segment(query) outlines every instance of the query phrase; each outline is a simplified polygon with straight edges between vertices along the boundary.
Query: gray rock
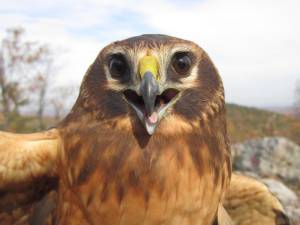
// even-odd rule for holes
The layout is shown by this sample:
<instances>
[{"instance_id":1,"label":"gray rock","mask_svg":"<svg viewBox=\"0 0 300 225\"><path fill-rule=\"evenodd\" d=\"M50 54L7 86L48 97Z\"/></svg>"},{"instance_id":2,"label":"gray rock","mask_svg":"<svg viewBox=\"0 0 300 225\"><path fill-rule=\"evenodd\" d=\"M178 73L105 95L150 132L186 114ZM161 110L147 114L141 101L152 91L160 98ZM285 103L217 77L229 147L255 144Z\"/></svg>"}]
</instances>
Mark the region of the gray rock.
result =
<instances>
[{"instance_id":1,"label":"gray rock","mask_svg":"<svg viewBox=\"0 0 300 225\"><path fill-rule=\"evenodd\" d=\"M232 149L234 157L234 161L233 165L235 169L242 171L247 171L255 173L262 177L277 177L286 182L295 185L300 185L300 146L283 137L269 137L265 138L252 140L247 141L241 144L232 145Z\"/></svg>"},{"instance_id":2,"label":"gray rock","mask_svg":"<svg viewBox=\"0 0 300 225\"><path fill-rule=\"evenodd\" d=\"M290 205L294 205L294 206L299 204L299 200L296 194L290 189L281 182L277 180L273 179L261 179L261 180L269 189L281 202L282 204L286 206Z\"/></svg>"},{"instance_id":3,"label":"gray rock","mask_svg":"<svg viewBox=\"0 0 300 225\"><path fill-rule=\"evenodd\" d=\"M283 206L288 216L294 224L299 224L300 222L300 204L299 199L295 193L281 182L277 180L273 179L261 179L261 180L278 199L279 199Z\"/></svg>"}]
</instances>

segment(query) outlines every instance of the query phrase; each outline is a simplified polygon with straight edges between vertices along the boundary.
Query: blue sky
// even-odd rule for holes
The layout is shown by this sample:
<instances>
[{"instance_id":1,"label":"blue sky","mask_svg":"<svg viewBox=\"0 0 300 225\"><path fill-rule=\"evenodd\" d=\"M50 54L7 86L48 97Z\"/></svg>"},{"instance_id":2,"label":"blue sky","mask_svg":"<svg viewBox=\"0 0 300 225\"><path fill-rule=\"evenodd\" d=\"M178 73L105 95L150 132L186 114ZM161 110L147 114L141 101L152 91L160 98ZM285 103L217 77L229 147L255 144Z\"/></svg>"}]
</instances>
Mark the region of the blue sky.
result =
<instances>
[{"instance_id":1,"label":"blue sky","mask_svg":"<svg viewBox=\"0 0 300 225\"><path fill-rule=\"evenodd\" d=\"M58 65L63 65L57 75L57 83L79 84L86 70L103 46L113 41L145 33L161 33L176 36L196 42L207 51L215 63L224 81L227 101L252 106L287 106L293 103L296 80L300 80L300 15L298 11L300 7L300 2L296 0L281 1L277 0L205 0L173 1L169 0L157 1L134 1L130 0L118 1L107 0L67 1L0 0L0 35L3 36L7 27L16 26L23 26L27 31L28 38L48 43L56 49L64 53L57 56Z\"/></svg>"}]
</instances>

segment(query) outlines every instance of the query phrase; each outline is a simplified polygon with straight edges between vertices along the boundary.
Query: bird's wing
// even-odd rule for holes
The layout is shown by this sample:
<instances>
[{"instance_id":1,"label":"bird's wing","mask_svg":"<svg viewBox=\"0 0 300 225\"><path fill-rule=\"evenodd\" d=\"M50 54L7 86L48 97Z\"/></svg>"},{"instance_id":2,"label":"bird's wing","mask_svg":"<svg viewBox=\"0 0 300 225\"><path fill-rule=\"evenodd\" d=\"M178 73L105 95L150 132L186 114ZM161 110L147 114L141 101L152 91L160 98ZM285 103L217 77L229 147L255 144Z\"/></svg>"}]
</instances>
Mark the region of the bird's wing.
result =
<instances>
[{"instance_id":1,"label":"bird's wing","mask_svg":"<svg viewBox=\"0 0 300 225\"><path fill-rule=\"evenodd\" d=\"M217 219L218 223L216 224L221 225L234 225L234 224L231 218L226 211L222 205L219 205L218 212L218 217L217 215L218 221Z\"/></svg>"},{"instance_id":2,"label":"bird's wing","mask_svg":"<svg viewBox=\"0 0 300 225\"><path fill-rule=\"evenodd\" d=\"M55 192L57 185L57 155L59 143L59 133L55 128L45 132L30 134L16 134L5 132L0 132L0 224L27 224L29 220L34 221L42 213L46 214L45 210L49 210L49 203L46 204L44 212L37 212L36 206L57 198Z\"/></svg>"},{"instance_id":3,"label":"bird's wing","mask_svg":"<svg viewBox=\"0 0 300 225\"><path fill-rule=\"evenodd\" d=\"M233 174L231 179L231 183L229 188L227 192L226 191L224 206L226 210L234 222L235 225L244 225L248 224L265 225L290 225L289 219L286 215L282 206L278 199L274 196L264 184L252 178L241 175Z\"/></svg>"}]
</instances>

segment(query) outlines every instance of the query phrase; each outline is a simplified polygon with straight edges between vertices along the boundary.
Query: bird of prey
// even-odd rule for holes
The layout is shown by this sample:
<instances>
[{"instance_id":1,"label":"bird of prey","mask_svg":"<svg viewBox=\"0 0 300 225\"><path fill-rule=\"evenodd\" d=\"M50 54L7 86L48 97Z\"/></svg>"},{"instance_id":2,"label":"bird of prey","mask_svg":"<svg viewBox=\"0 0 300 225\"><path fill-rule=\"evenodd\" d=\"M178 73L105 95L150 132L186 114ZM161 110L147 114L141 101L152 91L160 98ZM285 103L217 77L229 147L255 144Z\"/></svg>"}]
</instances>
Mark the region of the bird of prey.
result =
<instances>
[{"instance_id":1,"label":"bird of prey","mask_svg":"<svg viewBox=\"0 0 300 225\"><path fill-rule=\"evenodd\" d=\"M193 42L164 35L142 35L121 41L117 41L105 47L99 54L84 76L76 102L68 115L55 128L42 133L23 135L0 132L0 224L7 224L108 225L193 225L231 224L230 218L223 206L224 197L230 183L231 173L231 164L230 149L226 128L223 84L217 70L205 51Z\"/></svg>"}]
</instances>

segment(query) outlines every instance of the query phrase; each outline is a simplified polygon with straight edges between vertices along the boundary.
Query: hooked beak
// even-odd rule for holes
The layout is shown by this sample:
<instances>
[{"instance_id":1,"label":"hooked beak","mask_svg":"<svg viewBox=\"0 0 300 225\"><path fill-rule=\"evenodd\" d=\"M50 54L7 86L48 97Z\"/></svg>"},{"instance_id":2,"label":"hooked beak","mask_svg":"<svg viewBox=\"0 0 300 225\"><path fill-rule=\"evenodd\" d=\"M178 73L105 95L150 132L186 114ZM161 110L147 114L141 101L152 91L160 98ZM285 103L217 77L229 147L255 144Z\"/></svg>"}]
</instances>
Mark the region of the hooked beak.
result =
<instances>
[{"instance_id":1,"label":"hooked beak","mask_svg":"<svg viewBox=\"0 0 300 225\"><path fill-rule=\"evenodd\" d=\"M171 88L166 89L160 94L158 82L154 77L151 72L146 72L141 82L139 89L140 95L139 95L134 91L129 89L123 92L124 95L127 101L134 110L142 123L145 127L148 134L151 135L154 133L160 121L164 116L168 108L174 104L178 98L179 91L175 89Z\"/></svg>"},{"instance_id":2,"label":"hooked beak","mask_svg":"<svg viewBox=\"0 0 300 225\"><path fill-rule=\"evenodd\" d=\"M159 66L157 59L152 55L147 54L140 60L139 65L139 74L141 78L141 82L139 86L134 90L128 89L123 92L126 99L129 104L134 110L142 123L145 127L149 135L152 135L157 127L160 121L169 107L174 104L177 98L179 91L175 89L171 88L164 90L163 91L158 82L159 78L158 74Z\"/></svg>"},{"instance_id":3,"label":"hooked beak","mask_svg":"<svg viewBox=\"0 0 300 225\"><path fill-rule=\"evenodd\" d=\"M151 117L154 112L155 107L155 103L156 97L159 93L159 87L157 82L151 72L146 72L144 76L143 77L140 87L140 92L144 101L145 106L145 110L146 116Z\"/></svg>"}]
</instances>

